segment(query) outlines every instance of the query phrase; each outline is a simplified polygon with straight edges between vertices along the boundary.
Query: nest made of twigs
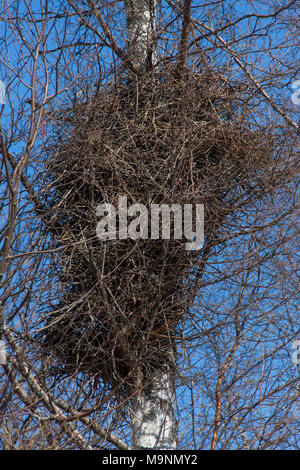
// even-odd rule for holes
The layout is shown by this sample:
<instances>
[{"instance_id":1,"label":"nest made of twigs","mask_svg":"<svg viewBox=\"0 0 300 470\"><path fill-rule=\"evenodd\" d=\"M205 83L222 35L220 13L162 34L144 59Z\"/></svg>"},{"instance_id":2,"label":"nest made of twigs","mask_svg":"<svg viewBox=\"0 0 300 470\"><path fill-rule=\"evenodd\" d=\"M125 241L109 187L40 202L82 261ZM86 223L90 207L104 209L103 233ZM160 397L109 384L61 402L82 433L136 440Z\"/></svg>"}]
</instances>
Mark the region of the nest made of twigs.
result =
<instances>
[{"instance_id":1,"label":"nest made of twigs","mask_svg":"<svg viewBox=\"0 0 300 470\"><path fill-rule=\"evenodd\" d=\"M59 277L62 290L61 304L47 314L46 327L41 333L44 351L54 353L65 372L83 371L98 375L105 381L130 385L136 384L137 376L145 380L154 368L162 368L173 362L170 358L180 331L181 320L192 304L199 285L195 281L196 274L201 277L201 252L185 250L185 240L99 240L96 235L97 218L96 207L106 201L118 208L118 196L127 196L128 204L205 204L205 242L213 238L232 209L231 202L235 187L254 178L257 171L267 165L272 150L266 144L266 136L251 128L245 105L245 95L239 86L231 85L210 72L203 74L187 73L183 80L171 74L157 76L149 75L113 87L104 86L101 92L82 103L75 103L69 110L62 110L57 118L57 126L62 139L56 139L47 151L47 176L49 183L45 196L49 226L56 247L62 247L59 259Z\"/></svg>"}]
</instances>

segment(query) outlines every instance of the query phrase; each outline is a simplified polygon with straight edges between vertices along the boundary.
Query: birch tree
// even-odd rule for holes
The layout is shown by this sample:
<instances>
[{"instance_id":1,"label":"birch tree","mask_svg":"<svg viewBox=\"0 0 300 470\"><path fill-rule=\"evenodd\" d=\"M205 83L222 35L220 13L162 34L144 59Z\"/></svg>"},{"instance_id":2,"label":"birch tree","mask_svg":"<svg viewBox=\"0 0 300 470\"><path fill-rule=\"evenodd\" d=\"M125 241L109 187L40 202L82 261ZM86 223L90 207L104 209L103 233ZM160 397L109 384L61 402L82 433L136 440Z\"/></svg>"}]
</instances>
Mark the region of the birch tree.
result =
<instances>
[{"instance_id":1,"label":"birch tree","mask_svg":"<svg viewBox=\"0 0 300 470\"><path fill-rule=\"evenodd\" d=\"M234 449L299 449L299 427L298 292L296 211L297 205L297 108L292 99L298 67L297 56L296 2L222 2L205 3L135 0L123 2L71 0L53 3L3 2L1 6L0 79L2 84L0 142L1 165L0 300L0 444L2 449ZM203 198L206 209L205 244L192 258L175 256L178 245L154 240L155 257L151 258L148 244L135 240L101 244L96 236L96 205L114 198L117 180L128 197L158 204L171 195ZM196 293L191 307L182 309L181 286ZM181 281L170 287L164 278ZM182 265L188 274L182 281ZM166 360L154 365L157 356ZM128 276L121 276L120 265Z\"/></svg>"},{"instance_id":2,"label":"birch tree","mask_svg":"<svg viewBox=\"0 0 300 470\"><path fill-rule=\"evenodd\" d=\"M128 51L131 62L139 69L147 68L147 66L151 67L155 62L156 53L155 48L155 32L156 16L157 0L125 0L127 20L127 31Z\"/></svg>"},{"instance_id":3,"label":"birch tree","mask_svg":"<svg viewBox=\"0 0 300 470\"><path fill-rule=\"evenodd\" d=\"M137 449L176 449L177 441L177 422L175 408L176 399L173 380L167 369L164 375L160 372L155 373L148 389L143 391L134 399L131 412L132 416L132 437L133 447ZM155 48L155 32L157 0L125 0L127 19L127 30L129 57L131 61L138 70L142 70L154 66L157 55Z\"/></svg>"}]
</instances>

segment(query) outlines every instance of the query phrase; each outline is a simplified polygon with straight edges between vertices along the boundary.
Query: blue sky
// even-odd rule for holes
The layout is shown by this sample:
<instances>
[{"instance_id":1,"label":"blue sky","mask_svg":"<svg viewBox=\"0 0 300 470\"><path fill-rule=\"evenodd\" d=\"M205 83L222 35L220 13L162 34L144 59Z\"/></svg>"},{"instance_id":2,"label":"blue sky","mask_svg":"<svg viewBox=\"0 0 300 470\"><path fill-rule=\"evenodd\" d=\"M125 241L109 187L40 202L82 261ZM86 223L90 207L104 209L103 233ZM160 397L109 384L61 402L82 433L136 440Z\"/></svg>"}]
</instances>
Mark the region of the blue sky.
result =
<instances>
[{"instance_id":1,"label":"blue sky","mask_svg":"<svg viewBox=\"0 0 300 470\"><path fill-rule=\"evenodd\" d=\"M296 273L291 271L291 284L283 285L284 276L280 277L282 266L297 256L294 244L287 239L273 256L275 232L269 231L269 244L260 247L258 256L267 258L261 272L258 267L254 269L248 282L241 305L241 311L247 319L249 344L256 339L257 345L252 349L245 346L238 357L234 359L226 380L228 387L244 369L247 375L240 381L244 392L248 389L248 396L238 396L237 388L232 388L236 394L236 402L231 406L246 413L251 403L257 403L261 392L278 388L278 392L261 406L257 406L249 419L253 425L247 437L251 441L260 420L264 416L266 429L270 426L267 422L276 410L276 398L280 392L280 385L293 378L297 372L291 361L292 341L298 333L290 319L299 316L299 306L294 294L296 287ZM241 235L232 243L215 252L204 278L207 286L195 301L194 313L198 319L198 330L189 330L191 323L187 317L185 334L199 334L191 344L191 351L188 355L184 347L180 348L180 366L183 378L178 390L178 402L180 421L180 430L185 433L184 442L194 440L199 445L201 433L206 419L211 422L214 415L214 396L217 374L218 354L225 355L234 340L234 324L230 316L235 309L242 283L246 282L244 272L224 281L223 274L234 270L249 255ZM49 21L46 29L47 41L43 46L48 50L46 71L43 53L39 57L37 71L40 82L37 82L36 99L41 100L45 92L43 85L47 72L50 78L48 95L52 95L58 88L62 90L51 102L51 107L57 109L68 104L74 95L85 97L86 90L95 87L100 73L103 84L108 82L116 57L105 45L101 45L91 32L77 30L77 18L69 19L64 32L64 17ZM10 151L17 157L24 152L30 122L31 78L33 59L29 44L36 44L38 31L28 23L25 3L21 3L19 11L25 39L21 53L18 44L9 28L9 24L0 24L4 32L8 32L11 42L1 49L0 77L6 88L6 103L2 109L1 123L10 145ZM282 44L285 33L284 24L279 21L270 27L268 36L260 36L262 29L271 20L252 16L238 23L236 31L239 39L235 47L237 51L247 49L247 61L256 77L263 78L266 73L265 68L273 68L273 80L261 83L277 103L290 109L294 119L298 119L299 107L291 103L292 85L298 77L297 72L288 70L288 62L298 61L294 46L284 43L280 50L267 51L271 40ZM22 287L22 276L33 259L24 257L23 264L13 278L12 284L17 300L8 302L7 318L17 306L22 311L22 303L28 291L34 292L29 311L29 325L34 329L39 314L52 296L51 301L56 302L56 281L48 277L51 259L41 255L41 262L37 275ZM45 248L48 244L47 236L35 247L39 232L33 230L30 220L32 207L28 202L26 193L21 186L20 205L23 218L16 230L16 240L12 254L18 256L33 248ZM39 148L51 135L52 129L51 124L41 127L26 173L36 188L42 190L43 173L36 170L43 167L43 158L39 154ZM257 13L261 15L269 11L266 2L228 1L223 6L231 9L231 14L236 17ZM223 24L222 3L218 7L214 3L208 4L204 11L193 7L193 14L201 21L211 21L215 28ZM244 80L244 74L221 48L211 52L210 63L228 66L228 76ZM176 26L176 20L171 17L171 9L167 2L162 2L162 8L159 14L164 22L174 21L161 42L161 52L172 47L172 28ZM113 16L112 27L119 40L120 46L124 44L124 16L119 3L112 7ZM275 214L268 212L268 204L259 212L248 213L240 222L249 226L258 221L271 219ZM77 45L57 62L62 51L56 49L63 40L70 44L76 41ZM256 97L257 106L267 119L275 113ZM255 388L253 383L267 368L270 372L267 380ZM56 14L64 13L65 3L54 2L50 5ZM287 192L279 196L276 202L278 209L285 200L287 205L292 203ZM259 25L255 39L247 40L247 36L257 21ZM225 390L224 395L228 401L225 408L228 417L232 411L229 405L230 393ZM31 2L36 18L40 19L39 4ZM279 303L282 292L290 299L288 305ZM62 384L51 385L58 390L63 390L66 398L70 390L66 390ZM207 436L203 436L203 447L209 446L210 434L207 430ZM287 390L285 403L287 407L294 390ZM218 446L226 445L227 437L225 430ZM220 34L230 42L231 32L227 30ZM18 329L21 325L18 314L12 324ZM211 48L208 37L202 41L202 47ZM93 44L87 48L78 45L78 40ZM251 367L256 361L261 362L251 376ZM284 226L280 229L290 235L291 226ZM211 329L213 333L203 338L200 334ZM286 344L276 353L277 346L285 341L286 333ZM242 434L234 445L243 445ZM210 286L211 279L216 278L217 271L219 280ZM3 103L3 89L0 85L0 99ZM15 123L15 129L10 129L11 117ZM2 214L2 221L7 215L7 207ZM5 189L2 182L0 189L5 195ZM299 446L299 437L295 436L295 440ZM20 71L17 75L14 71L15 67ZM191 416L193 407L196 417ZM267 354L274 350L273 356Z\"/></svg>"}]
</instances>

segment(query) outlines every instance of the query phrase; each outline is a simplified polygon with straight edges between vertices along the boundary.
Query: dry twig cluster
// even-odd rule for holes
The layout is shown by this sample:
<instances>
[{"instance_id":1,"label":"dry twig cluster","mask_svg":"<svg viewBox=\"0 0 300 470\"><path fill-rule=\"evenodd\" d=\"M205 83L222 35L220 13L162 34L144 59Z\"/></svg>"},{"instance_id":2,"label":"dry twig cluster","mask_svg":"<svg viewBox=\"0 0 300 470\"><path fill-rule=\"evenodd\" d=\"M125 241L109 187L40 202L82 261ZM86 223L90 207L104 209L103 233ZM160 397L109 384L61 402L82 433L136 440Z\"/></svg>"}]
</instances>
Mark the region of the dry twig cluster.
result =
<instances>
[{"instance_id":1,"label":"dry twig cluster","mask_svg":"<svg viewBox=\"0 0 300 470\"><path fill-rule=\"evenodd\" d=\"M175 352L176 341L180 340L180 326L182 317L192 305L202 276L203 257L207 255L223 223L235 209L238 203L262 183L262 174L270 167L273 141L265 128L260 129L252 122L244 87L238 84L231 84L211 70L205 73L187 72L179 77L173 73L149 74L126 83L103 87L101 92L56 115L61 139L56 136L48 149L48 162L47 173L50 183L44 199L55 246L61 247L58 268L62 291L61 304L47 314L42 336L44 350L55 354L64 371L71 374L76 370L99 374L104 381L134 387L146 379L154 368L163 368L170 362L170 351ZM117 207L119 194L127 196L129 204L205 204L205 247L200 251L186 251L185 240L122 240L118 239L101 242L96 235L96 206L106 201Z\"/></svg>"}]
</instances>

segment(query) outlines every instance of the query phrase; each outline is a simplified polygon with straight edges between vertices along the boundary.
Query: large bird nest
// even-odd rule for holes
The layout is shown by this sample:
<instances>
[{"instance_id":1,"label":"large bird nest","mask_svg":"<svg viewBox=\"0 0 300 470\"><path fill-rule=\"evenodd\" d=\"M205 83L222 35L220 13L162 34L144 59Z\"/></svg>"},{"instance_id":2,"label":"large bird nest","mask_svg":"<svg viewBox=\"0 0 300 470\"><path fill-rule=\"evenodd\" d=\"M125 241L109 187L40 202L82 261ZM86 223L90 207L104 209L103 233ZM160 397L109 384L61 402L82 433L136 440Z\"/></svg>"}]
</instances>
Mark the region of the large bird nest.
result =
<instances>
[{"instance_id":1,"label":"large bird nest","mask_svg":"<svg viewBox=\"0 0 300 470\"><path fill-rule=\"evenodd\" d=\"M269 146L270 139L256 129L251 130L251 120L244 104L246 97L241 85L229 83L210 71L204 74L188 73L180 79L173 74L158 76L146 75L128 83L103 87L101 92L56 114L58 135L47 151L47 174L49 185L45 197L49 226L55 246L61 248L58 266L62 295L60 304L48 313L42 335L43 349L54 354L66 373L81 371L99 375L105 382L135 386L147 379L152 370L172 365L176 342L180 337L181 321L191 306L199 285L194 280L201 275L201 251L188 251L185 246L186 240L119 239L100 241L96 235L97 222L96 207L103 202L111 203L117 208L119 195L127 196L129 206L134 203L148 204L205 204L205 235L206 245L215 237L223 222L231 211L236 187L248 190L261 168L267 167L272 150Z\"/></svg>"}]
</instances>

